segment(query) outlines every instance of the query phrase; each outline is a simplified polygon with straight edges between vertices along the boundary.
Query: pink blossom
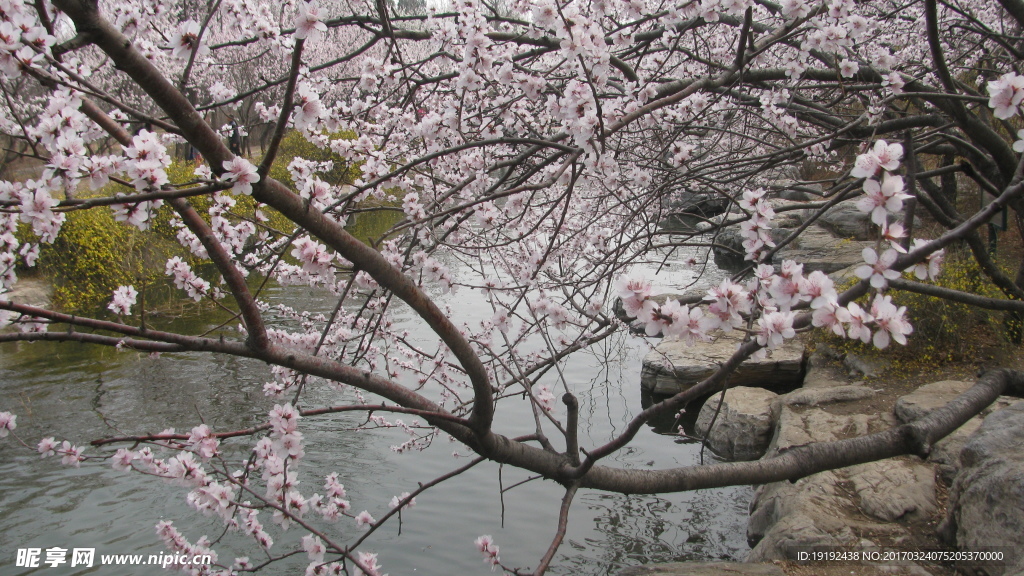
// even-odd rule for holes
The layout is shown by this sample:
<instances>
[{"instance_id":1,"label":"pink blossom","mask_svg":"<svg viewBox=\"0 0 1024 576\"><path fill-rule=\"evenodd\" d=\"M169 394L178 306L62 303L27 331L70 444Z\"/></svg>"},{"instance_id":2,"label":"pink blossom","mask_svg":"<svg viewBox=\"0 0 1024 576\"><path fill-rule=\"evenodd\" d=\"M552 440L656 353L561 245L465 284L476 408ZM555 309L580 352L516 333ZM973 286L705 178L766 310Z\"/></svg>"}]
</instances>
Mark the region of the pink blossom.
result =
<instances>
[{"instance_id":1,"label":"pink blossom","mask_svg":"<svg viewBox=\"0 0 1024 576\"><path fill-rule=\"evenodd\" d=\"M111 464L114 469L120 471L126 471L131 469L131 463L136 457L135 453L130 450L121 447L111 459Z\"/></svg>"},{"instance_id":2,"label":"pink blossom","mask_svg":"<svg viewBox=\"0 0 1024 576\"><path fill-rule=\"evenodd\" d=\"M693 345L697 341L706 341L711 338L706 333L713 328L716 323L715 319L705 316L701 308L695 306L691 308L681 304L676 300L669 300L660 308L660 315L670 320L663 329L665 337L673 337L681 339L689 345Z\"/></svg>"},{"instance_id":3,"label":"pink blossom","mask_svg":"<svg viewBox=\"0 0 1024 576\"><path fill-rule=\"evenodd\" d=\"M359 563L362 567L358 566L355 567L354 576L381 576L381 568L382 568L378 562L378 556L376 553L358 552L357 556ZM364 568L365 568L368 572L364 572Z\"/></svg>"},{"instance_id":4,"label":"pink blossom","mask_svg":"<svg viewBox=\"0 0 1024 576\"><path fill-rule=\"evenodd\" d=\"M741 199L737 202L741 208L749 212L753 212L757 211L757 207L765 196L767 191L763 188L756 188L758 189L745 190L742 194Z\"/></svg>"},{"instance_id":5,"label":"pink blossom","mask_svg":"<svg viewBox=\"0 0 1024 576\"><path fill-rule=\"evenodd\" d=\"M499 552L499 548L494 542L492 536L488 535L482 535L475 540L474 543L476 547L484 556L484 562L489 564L493 567L498 565L500 561Z\"/></svg>"},{"instance_id":6,"label":"pink blossom","mask_svg":"<svg viewBox=\"0 0 1024 576\"><path fill-rule=\"evenodd\" d=\"M0 438L6 437L10 431L13 431L16 427L16 420L17 416L9 412L0 412Z\"/></svg>"},{"instance_id":7,"label":"pink blossom","mask_svg":"<svg viewBox=\"0 0 1024 576\"><path fill-rule=\"evenodd\" d=\"M199 277L191 270L190 266L179 257L175 256L168 260L165 267L165 271L167 275L173 276L175 286L180 289L185 290L188 295L198 302L203 296L209 293L211 284Z\"/></svg>"},{"instance_id":8,"label":"pink blossom","mask_svg":"<svg viewBox=\"0 0 1024 576\"><path fill-rule=\"evenodd\" d=\"M812 7L810 2L806 0L782 0L780 3L781 11L783 16L788 19L793 20L804 18L809 15Z\"/></svg>"},{"instance_id":9,"label":"pink blossom","mask_svg":"<svg viewBox=\"0 0 1024 576\"><path fill-rule=\"evenodd\" d=\"M301 432L295 431L282 435L278 440L280 447L280 452L295 460L302 458L304 455L304 449L302 445L303 436Z\"/></svg>"},{"instance_id":10,"label":"pink blossom","mask_svg":"<svg viewBox=\"0 0 1024 576\"><path fill-rule=\"evenodd\" d=\"M319 95L310 84L303 82L298 85L295 94L296 109L293 114L293 121L296 129L305 132L310 130L316 127L324 110Z\"/></svg>"},{"instance_id":11,"label":"pink blossom","mask_svg":"<svg viewBox=\"0 0 1024 576\"><path fill-rule=\"evenodd\" d=\"M208 425L203 424L192 428L188 441L193 447L198 455L204 460L208 460L218 453L219 440L213 434Z\"/></svg>"},{"instance_id":12,"label":"pink blossom","mask_svg":"<svg viewBox=\"0 0 1024 576\"><path fill-rule=\"evenodd\" d=\"M20 194L21 208L21 221L34 224L38 221L45 221L54 218L54 214L51 209L56 206L57 202L43 186L39 186L32 189L27 189Z\"/></svg>"},{"instance_id":13,"label":"pink blossom","mask_svg":"<svg viewBox=\"0 0 1024 576\"><path fill-rule=\"evenodd\" d=\"M329 497L336 498L345 498L346 494L344 486L338 482L338 473L332 473L327 476L324 487Z\"/></svg>"},{"instance_id":14,"label":"pink blossom","mask_svg":"<svg viewBox=\"0 0 1024 576\"><path fill-rule=\"evenodd\" d=\"M283 435L296 431L298 425L298 421L301 417L297 410L290 403L282 405L275 405L269 415L269 421L273 429L276 434Z\"/></svg>"},{"instance_id":15,"label":"pink blossom","mask_svg":"<svg viewBox=\"0 0 1024 576\"><path fill-rule=\"evenodd\" d=\"M172 42L170 46L172 50L172 54L175 58L186 59L195 51L195 58L202 58L209 54L210 50L206 44L201 42L199 36L201 29L199 24L192 20L187 20L180 24L177 31L172 36Z\"/></svg>"},{"instance_id":16,"label":"pink blossom","mask_svg":"<svg viewBox=\"0 0 1024 576\"><path fill-rule=\"evenodd\" d=\"M906 253L906 249L903 248L902 241L906 236L906 231L901 223L896 222L894 223L887 223L882 228L882 238L890 243L891 248L901 253Z\"/></svg>"},{"instance_id":17,"label":"pink blossom","mask_svg":"<svg viewBox=\"0 0 1024 576\"><path fill-rule=\"evenodd\" d=\"M785 260L783 266L782 272L777 276L771 278L768 284L768 293L774 300L777 307L783 311L787 311L800 302L807 299L805 295L807 288L807 282L802 275L802 266L790 260Z\"/></svg>"},{"instance_id":18,"label":"pink blossom","mask_svg":"<svg viewBox=\"0 0 1024 576\"><path fill-rule=\"evenodd\" d=\"M355 520L357 527L367 529L371 526L377 521L373 518L368 511L364 510L355 516Z\"/></svg>"},{"instance_id":19,"label":"pink blossom","mask_svg":"<svg viewBox=\"0 0 1024 576\"><path fill-rule=\"evenodd\" d=\"M74 445L67 441L63 441L61 448L57 451L62 454L62 464L76 467L80 467L80 463L84 460L83 453L84 449Z\"/></svg>"},{"instance_id":20,"label":"pink blossom","mask_svg":"<svg viewBox=\"0 0 1024 576\"><path fill-rule=\"evenodd\" d=\"M877 289L883 289L887 284L888 280L893 280L900 277L900 272L890 268L898 257L898 253L892 249L888 249L879 257L873 248L864 248L862 255L866 264L859 267L854 271L855 275L862 279L870 279L871 286Z\"/></svg>"},{"instance_id":21,"label":"pink blossom","mask_svg":"<svg viewBox=\"0 0 1024 576\"><path fill-rule=\"evenodd\" d=\"M895 95L901 94L903 92L902 88L905 86L905 82L899 72L894 71L883 76L882 85L888 88L891 93Z\"/></svg>"},{"instance_id":22,"label":"pink blossom","mask_svg":"<svg viewBox=\"0 0 1024 576\"><path fill-rule=\"evenodd\" d=\"M638 317L645 301L650 297L652 289L651 282L639 274L625 274L618 277L614 282L613 286L617 296L622 300L623 307L628 315L632 317Z\"/></svg>"},{"instance_id":23,"label":"pink blossom","mask_svg":"<svg viewBox=\"0 0 1024 576\"><path fill-rule=\"evenodd\" d=\"M186 485L201 486L207 484L207 474L203 469L201 464L197 462L191 452L182 452L168 460L166 476L170 479L176 480L179 484Z\"/></svg>"},{"instance_id":24,"label":"pink blossom","mask_svg":"<svg viewBox=\"0 0 1024 576\"><path fill-rule=\"evenodd\" d=\"M848 337L852 339L858 339L865 343L871 342L871 329L866 325L873 320L870 314L862 309L857 303L851 302L846 307L849 318L849 326L847 333Z\"/></svg>"},{"instance_id":25,"label":"pink blossom","mask_svg":"<svg viewBox=\"0 0 1024 576\"><path fill-rule=\"evenodd\" d=\"M913 271L916 277L921 280L933 280L937 277L941 270L941 266L944 259L944 250L940 249L928 255L924 261L915 264ZM916 250L929 243L925 240L915 239L912 248Z\"/></svg>"},{"instance_id":26,"label":"pink blossom","mask_svg":"<svg viewBox=\"0 0 1024 576\"><path fill-rule=\"evenodd\" d=\"M708 311L712 314L712 318L716 323L714 327L727 332L742 325L743 321L741 314L749 313L751 304L748 292L739 284L724 280L719 286L709 290L704 300L709 302Z\"/></svg>"},{"instance_id":27,"label":"pink blossom","mask_svg":"<svg viewBox=\"0 0 1024 576\"><path fill-rule=\"evenodd\" d=\"M1017 139L1012 146L1014 151L1020 153L1024 152L1024 129L1017 130Z\"/></svg>"},{"instance_id":28,"label":"pink blossom","mask_svg":"<svg viewBox=\"0 0 1024 576\"><path fill-rule=\"evenodd\" d=\"M851 319L850 314L846 308L840 307L834 296L829 298L823 303L816 307L812 315L812 324L817 327L824 327L829 329L836 335L840 337L845 337L846 333L843 327L843 323L849 323Z\"/></svg>"},{"instance_id":29,"label":"pink blossom","mask_svg":"<svg viewBox=\"0 0 1024 576\"><path fill-rule=\"evenodd\" d=\"M151 201L138 202L130 204L115 204L110 207L114 215L116 221L128 223L143 231L148 230L156 210L160 208L163 204L161 200Z\"/></svg>"},{"instance_id":30,"label":"pink blossom","mask_svg":"<svg viewBox=\"0 0 1024 576\"><path fill-rule=\"evenodd\" d=\"M236 156L231 159L223 162L224 174L225 180L234 183L231 190L236 194L252 195L252 184L261 180L261 178L257 171L256 167L247 160L239 156Z\"/></svg>"},{"instance_id":31,"label":"pink blossom","mask_svg":"<svg viewBox=\"0 0 1024 576\"><path fill-rule=\"evenodd\" d=\"M503 333L508 333L510 328L510 317L507 310L499 309L494 314L491 319L493 327Z\"/></svg>"},{"instance_id":32,"label":"pink blossom","mask_svg":"<svg viewBox=\"0 0 1024 576\"><path fill-rule=\"evenodd\" d=\"M416 499L414 498L409 499L403 506L402 503L403 502L410 497L410 493L404 491L402 494L393 497L389 505L389 507L393 509L398 507L401 505L403 510L408 510L416 505Z\"/></svg>"},{"instance_id":33,"label":"pink blossom","mask_svg":"<svg viewBox=\"0 0 1024 576\"><path fill-rule=\"evenodd\" d=\"M907 344L906 335L912 333L912 327L905 317L906 307L898 307L891 302L891 297L887 295L876 295L871 307L871 314L878 329L873 338L873 344L881 350L887 347L891 339L902 345Z\"/></svg>"},{"instance_id":34,"label":"pink blossom","mask_svg":"<svg viewBox=\"0 0 1024 576\"><path fill-rule=\"evenodd\" d=\"M856 202L857 209L863 212L871 214L871 218L874 223L884 227L887 223L887 214L897 212L902 209L903 200L912 197L903 192L903 180L901 176L894 176L886 172L881 185L874 179L865 180L863 187L866 194Z\"/></svg>"},{"instance_id":35,"label":"pink blossom","mask_svg":"<svg viewBox=\"0 0 1024 576\"><path fill-rule=\"evenodd\" d=\"M833 280L826 274L820 271L814 271L807 277L807 281L804 287L804 294L811 299L810 306L813 310L825 305L831 300L836 298L837 294L835 289Z\"/></svg>"},{"instance_id":36,"label":"pink blossom","mask_svg":"<svg viewBox=\"0 0 1024 576\"><path fill-rule=\"evenodd\" d=\"M782 345L785 339L792 338L796 335L793 326L793 321L796 315L791 312L769 312L758 319L758 331L756 337L758 344L768 349L775 349Z\"/></svg>"},{"instance_id":37,"label":"pink blossom","mask_svg":"<svg viewBox=\"0 0 1024 576\"><path fill-rule=\"evenodd\" d=\"M986 88L990 96L988 106L993 108L993 115L1000 119L1007 119L1017 114L1019 105L1024 98L1024 76L1019 76L1012 71L1003 75L997 80L989 82Z\"/></svg>"},{"instance_id":38,"label":"pink blossom","mask_svg":"<svg viewBox=\"0 0 1024 576\"><path fill-rule=\"evenodd\" d=\"M328 250L326 246L315 241L308 237L303 237L294 242L291 255L297 259L302 263L302 269L310 274L323 275L331 274L331 264L333 260L333 256Z\"/></svg>"},{"instance_id":39,"label":"pink blossom","mask_svg":"<svg viewBox=\"0 0 1024 576\"><path fill-rule=\"evenodd\" d=\"M845 59L840 62L840 72L842 77L848 78L852 78L859 70L859 65L857 62L847 59Z\"/></svg>"},{"instance_id":40,"label":"pink blossom","mask_svg":"<svg viewBox=\"0 0 1024 576\"><path fill-rule=\"evenodd\" d=\"M854 169L850 172L854 178L871 178L876 174L879 168L892 172L898 168L903 155L903 148L899 143L889 144L884 140L878 140L870 151L859 155L856 160Z\"/></svg>"},{"instance_id":41,"label":"pink blossom","mask_svg":"<svg viewBox=\"0 0 1024 576\"><path fill-rule=\"evenodd\" d=\"M321 539L317 535L309 534L302 538L302 542L303 550L306 551L311 562L318 563L322 563L326 552L326 547Z\"/></svg>"},{"instance_id":42,"label":"pink blossom","mask_svg":"<svg viewBox=\"0 0 1024 576\"><path fill-rule=\"evenodd\" d=\"M426 213L422 204L420 203L420 199L418 194L414 192L410 192L403 198L403 210L408 217L412 220L421 220L426 218Z\"/></svg>"},{"instance_id":43,"label":"pink blossom","mask_svg":"<svg viewBox=\"0 0 1024 576\"><path fill-rule=\"evenodd\" d=\"M541 408L548 412L553 411L555 403L555 397L552 393L548 385L543 384L538 386L534 393L534 397Z\"/></svg>"},{"instance_id":44,"label":"pink blossom","mask_svg":"<svg viewBox=\"0 0 1024 576\"><path fill-rule=\"evenodd\" d=\"M326 24L321 21L320 9L315 2L300 2L299 10L295 20L295 30L294 34L295 38L302 39L311 44L319 41L327 30Z\"/></svg>"},{"instance_id":45,"label":"pink blossom","mask_svg":"<svg viewBox=\"0 0 1024 576\"><path fill-rule=\"evenodd\" d=\"M159 135L149 130L142 130L133 137L132 144L125 149L125 154L128 159L125 163L126 170L136 189L140 191L160 187L169 182L165 169L172 163L166 148L160 141Z\"/></svg>"},{"instance_id":46,"label":"pink blossom","mask_svg":"<svg viewBox=\"0 0 1024 576\"><path fill-rule=\"evenodd\" d=\"M37 450L40 454L42 459L49 456L53 456L56 452L57 448L57 443L53 437L49 437L41 439L37 446Z\"/></svg>"},{"instance_id":47,"label":"pink blossom","mask_svg":"<svg viewBox=\"0 0 1024 576\"><path fill-rule=\"evenodd\" d=\"M126 316L131 314L131 308L136 302L136 298L138 294L137 290L132 286L120 286L114 291L111 303L107 307L116 314Z\"/></svg>"}]
</instances>

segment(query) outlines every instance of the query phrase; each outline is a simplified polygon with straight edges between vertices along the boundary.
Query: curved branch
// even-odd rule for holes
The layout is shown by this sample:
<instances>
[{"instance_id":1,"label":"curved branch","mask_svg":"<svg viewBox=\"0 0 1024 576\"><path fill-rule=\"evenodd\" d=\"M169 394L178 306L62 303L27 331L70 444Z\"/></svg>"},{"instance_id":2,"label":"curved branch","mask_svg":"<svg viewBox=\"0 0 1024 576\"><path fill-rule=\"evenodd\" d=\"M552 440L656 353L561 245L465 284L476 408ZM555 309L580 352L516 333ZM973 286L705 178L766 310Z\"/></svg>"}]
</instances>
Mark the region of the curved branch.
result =
<instances>
[{"instance_id":1,"label":"curved branch","mask_svg":"<svg viewBox=\"0 0 1024 576\"><path fill-rule=\"evenodd\" d=\"M916 421L876 434L832 442L814 443L792 448L776 456L756 461L697 466L662 471L622 470L611 473L604 468L596 468L584 479L582 486L626 493L643 493L674 492L735 485L758 484L787 480L792 481L819 472L906 454L927 456L933 444L958 428L993 402L1000 395L1008 392L1018 396L1024 395L1024 372L997 369L987 373L972 387L943 407Z\"/></svg>"},{"instance_id":2,"label":"curved branch","mask_svg":"<svg viewBox=\"0 0 1024 576\"><path fill-rule=\"evenodd\" d=\"M278 121L269 146L258 169L261 178L266 178L277 155L278 149L284 137L292 110L295 90L302 61L301 57L304 45L304 39L298 39L293 51L290 71Z\"/></svg>"},{"instance_id":3,"label":"curved branch","mask_svg":"<svg viewBox=\"0 0 1024 576\"><path fill-rule=\"evenodd\" d=\"M950 289L938 286L901 279L889 280L889 286L894 289L930 296L989 310L1012 311L1024 313L1024 301L1018 300L1008 300L986 297Z\"/></svg>"},{"instance_id":4,"label":"curved branch","mask_svg":"<svg viewBox=\"0 0 1024 576\"><path fill-rule=\"evenodd\" d=\"M572 501L579 487L575 484L568 487L561 503L557 528L555 536L547 551L540 561L536 570L534 571L533 576L543 576L546 572L554 556L561 544L567 531L568 523L568 516Z\"/></svg>"},{"instance_id":5,"label":"curved branch","mask_svg":"<svg viewBox=\"0 0 1024 576\"><path fill-rule=\"evenodd\" d=\"M248 334L248 343L257 351L267 348L270 344L265 324L255 300L249 290L244 278L223 246L215 236L210 227L184 198L170 198L169 203L181 217L184 223L192 233L196 235L219 270L239 308Z\"/></svg>"},{"instance_id":6,"label":"curved branch","mask_svg":"<svg viewBox=\"0 0 1024 576\"><path fill-rule=\"evenodd\" d=\"M253 198L274 208L335 250L405 302L433 329L459 360L471 381L476 399L473 406L472 422L477 436L486 435L493 421L493 393L486 368L468 341L454 324L415 283L393 267L381 254L352 236L335 220L309 205L279 182L270 178L263 178L254 185ZM130 76L179 127L186 138L209 162L214 171L219 174L223 171L223 162L233 157L217 134L210 128L188 100L114 27L99 15L97 5L83 0L56 0L56 4L74 21L79 31L88 33L96 45L111 58L118 67Z\"/></svg>"}]
</instances>

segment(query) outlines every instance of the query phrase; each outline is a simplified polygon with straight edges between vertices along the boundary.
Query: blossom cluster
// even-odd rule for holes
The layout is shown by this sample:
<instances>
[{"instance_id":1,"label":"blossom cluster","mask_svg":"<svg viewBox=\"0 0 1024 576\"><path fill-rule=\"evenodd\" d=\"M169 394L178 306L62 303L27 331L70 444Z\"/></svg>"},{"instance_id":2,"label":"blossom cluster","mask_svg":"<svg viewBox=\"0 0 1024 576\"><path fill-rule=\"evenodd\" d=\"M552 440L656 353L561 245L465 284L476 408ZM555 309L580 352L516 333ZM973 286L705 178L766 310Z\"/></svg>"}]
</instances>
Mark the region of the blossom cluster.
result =
<instances>
[{"instance_id":1,"label":"blossom cluster","mask_svg":"<svg viewBox=\"0 0 1024 576\"><path fill-rule=\"evenodd\" d=\"M786 260L779 271L769 264L758 264L746 286L727 280L709 290L705 298L707 313L698 307L691 308L675 300L668 300L660 304L653 299L651 283L638 275L622 275L615 282L615 291L627 315L638 319L649 336L659 335L684 340L689 344L710 339L712 330L730 331L756 322L749 331L764 351L774 349L795 336L794 323L797 308L805 306L811 309L811 324L831 330L836 335L873 343L878 349L886 348L892 340L903 345L913 329L906 317L906 308L893 303L890 296L882 293L890 282L902 274L893 267L900 253L905 253L902 225L888 221L891 215L899 212L909 195L903 192L903 178L892 173L899 168L903 147L880 140L857 158L851 175L864 178L864 195L855 203L858 209L869 215L891 247L879 254L873 248L863 248L864 263L853 272L877 291L867 311L854 301L841 305L832 279L818 270L804 276L802 264ZM741 230L747 260L759 261L764 247L774 245L770 237L771 223L775 213L763 189L745 191L739 204L749 215ZM943 250L933 250L911 269L919 279L935 279L943 257ZM914 240L914 248L927 247L927 241ZM881 184L875 177L883 171Z\"/></svg>"},{"instance_id":2,"label":"blossom cluster","mask_svg":"<svg viewBox=\"0 0 1024 576\"><path fill-rule=\"evenodd\" d=\"M490 564L494 570L500 563L499 548L494 542L493 537L489 535L482 535L475 540L475 545L479 551L483 554L484 562Z\"/></svg>"}]
</instances>

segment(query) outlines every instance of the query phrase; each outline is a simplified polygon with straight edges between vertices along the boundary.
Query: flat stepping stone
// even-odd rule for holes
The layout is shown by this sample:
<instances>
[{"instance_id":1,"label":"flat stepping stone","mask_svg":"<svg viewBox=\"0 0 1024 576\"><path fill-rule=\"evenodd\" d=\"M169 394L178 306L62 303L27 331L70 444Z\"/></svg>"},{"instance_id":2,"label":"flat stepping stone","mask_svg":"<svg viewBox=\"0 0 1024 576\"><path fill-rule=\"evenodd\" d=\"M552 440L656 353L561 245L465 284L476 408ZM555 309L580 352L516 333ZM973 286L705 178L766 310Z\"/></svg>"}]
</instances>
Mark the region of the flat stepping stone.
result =
<instances>
[{"instance_id":1,"label":"flat stepping stone","mask_svg":"<svg viewBox=\"0 0 1024 576\"><path fill-rule=\"evenodd\" d=\"M655 394L672 395L686 390L710 376L727 360L733 355L741 341L738 335L721 335L712 342L700 342L690 346L681 340L663 341L644 357L641 375L641 388ZM728 380L730 386L783 387L801 383L803 376L804 344L792 338L768 357L760 360L749 359L741 364Z\"/></svg>"}]
</instances>

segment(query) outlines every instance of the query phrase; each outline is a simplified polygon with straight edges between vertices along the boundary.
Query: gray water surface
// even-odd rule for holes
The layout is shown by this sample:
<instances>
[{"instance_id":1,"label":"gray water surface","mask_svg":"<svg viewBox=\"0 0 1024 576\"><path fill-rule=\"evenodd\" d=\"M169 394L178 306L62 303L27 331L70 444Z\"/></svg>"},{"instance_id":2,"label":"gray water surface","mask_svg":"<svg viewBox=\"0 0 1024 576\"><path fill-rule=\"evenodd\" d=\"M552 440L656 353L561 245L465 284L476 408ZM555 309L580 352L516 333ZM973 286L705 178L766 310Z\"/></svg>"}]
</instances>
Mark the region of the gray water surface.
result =
<instances>
[{"instance_id":1,"label":"gray water surface","mask_svg":"<svg viewBox=\"0 0 1024 576\"><path fill-rule=\"evenodd\" d=\"M159 357L83 345L43 343L0 345L0 409L18 413L18 434L33 446L43 435L80 442L126 433L159 432L169 425L185 432L203 420L216 431L244 428L257 423L275 402L262 396L262 384L271 379L265 364L251 360L195 354L165 354ZM79 469L62 466L57 458L43 459L7 439L0 441L0 574L96 574L105 576L164 573L157 567L15 568L16 549L29 547L96 548L98 554L158 554L166 551L153 530L159 520L170 520L193 542L204 534L215 540L225 532L220 521L200 515L185 504L186 489L134 474L114 471L106 462L87 462ZM530 477L522 471L485 463L419 496L416 506L377 532L360 550L378 552L383 571L393 576L412 574L492 574L472 543L480 534L493 534L506 566L534 567L554 535L562 488L551 482L534 480L501 494L503 489ZM549 573L567 575L613 574L627 565L690 559L743 559L748 549L745 538L749 486L653 497L579 491L571 513L569 531ZM407 438L391 430L351 431L363 421L357 415L343 414L301 423L306 442L299 487L305 495L322 491L323 476L337 470L356 512L365 509L378 519L387 511L390 498L469 462L451 454L470 450L440 438L426 451L396 455L390 448ZM608 441L641 409L640 362L654 341L619 333L608 340L567 359L562 368L568 385L581 400L581 446L594 446ZM629 446L606 461L613 466L657 469L697 463L700 447L647 428ZM499 407L498 432L509 435L530 432L529 406L514 402ZM223 564L243 555L256 562L266 558L245 539L228 532L216 546ZM463 290L456 294L460 323L491 316L480 295ZM308 288L274 290L270 299L295 304L322 301L325 310L332 303ZM354 394L321 386L313 387L305 405L354 402ZM264 515L278 554L297 548L301 529L277 530ZM302 574L307 563L302 553L266 569L267 574ZM350 520L320 526L343 542L360 534ZM414 338L430 339L409 314L397 310L396 325L410 329ZM689 282L678 270L661 278L663 287ZM718 281L713 273L701 281L706 284ZM91 446L86 455L105 451Z\"/></svg>"}]
</instances>

